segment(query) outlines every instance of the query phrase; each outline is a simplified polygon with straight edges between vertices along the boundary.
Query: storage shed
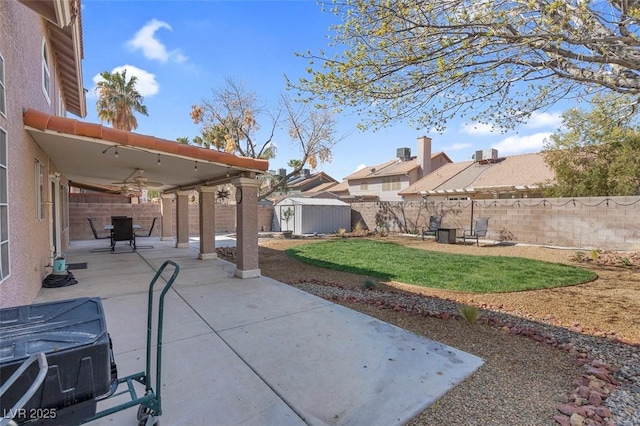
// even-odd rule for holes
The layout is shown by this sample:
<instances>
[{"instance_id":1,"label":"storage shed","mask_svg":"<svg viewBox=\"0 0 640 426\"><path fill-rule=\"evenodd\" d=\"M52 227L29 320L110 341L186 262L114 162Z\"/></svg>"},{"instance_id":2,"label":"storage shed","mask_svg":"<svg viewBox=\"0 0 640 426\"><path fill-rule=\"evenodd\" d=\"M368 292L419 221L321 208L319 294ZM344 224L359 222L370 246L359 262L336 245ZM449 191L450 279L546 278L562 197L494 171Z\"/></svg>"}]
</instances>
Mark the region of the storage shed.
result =
<instances>
[{"instance_id":1,"label":"storage shed","mask_svg":"<svg viewBox=\"0 0 640 426\"><path fill-rule=\"evenodd\" d=\"M347 203L334 199L289 197L282 200L274 205L274 230L279 231L293 231L294 234L333 233L342 228L348 231L351 229L351 206Z\"/></svg>"}]
</instances>

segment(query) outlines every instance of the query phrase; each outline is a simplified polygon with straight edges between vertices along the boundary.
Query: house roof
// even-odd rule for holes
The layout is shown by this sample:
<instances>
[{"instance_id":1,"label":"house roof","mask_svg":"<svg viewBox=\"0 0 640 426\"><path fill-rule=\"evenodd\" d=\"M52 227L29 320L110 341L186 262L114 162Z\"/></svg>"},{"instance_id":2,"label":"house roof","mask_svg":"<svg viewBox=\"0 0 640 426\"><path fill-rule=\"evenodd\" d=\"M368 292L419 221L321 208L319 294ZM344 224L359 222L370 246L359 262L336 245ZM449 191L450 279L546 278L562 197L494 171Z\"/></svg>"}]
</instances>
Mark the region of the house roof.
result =
<instances>
[{"instance_id":1,"label":"house roof","mask_svg":"<svg viewBox=\"0 0 640 426\"><path fill-rule=\"evenodd\" d=\"M80 117L84 117L86 113L86 104L85 91L83 84L81 62L83 58L81 14L80 0L42 0L38 1L20 0L20 2L40 15L44 20L49 42L55 61L55 65L60 81L61 90L64 100L66 110Z\"/></svg>"},{"instance_id":2,"label":"house roof","mask_svg":"<svg viewBox=\"0 0 640 426\"><path fill-rule=\"evenodd\" d=\"M407 161L403 161L397 158L375 166L369 167L365 167L345 177L345 180L368 179L368 178L384 176L404 175L419 167L418 161L415 157ZM438 152L431 155L431 159L432 161L438 157L442 156L448 163L452 163L450 159L444 152Z\"/></svg>"},{"instance_id":3,"label":"house roof","mask_svg":"<svg viewBox=\"0 0 640 426\"><path fill-rule=\"evenodd\" d=\"M416 159L405 161L398 159L394 159L372 167L366 167L351 174L345 177L345 180L365 179L382 176L403 175L408 173L418 167L418 164Z\"/></svg>"},{"instance_id":4,"label":"house roof","mask_svg":"<svg viewBox=\"0 0 640 426\"><path fill-rule=\"evenodd\" d=\"M528 189L539 188L541 184L549 183L555 179L555 175L545 162L542 153L532 153L501 158L496 161L482 162L476 162L470 161L446 164L398 193L402 195L412 195L426 193L467 193L487 191L495 191L503 189Z\"/></svg>"},{"instance_id":5,"label":"house roof","mask_svg":"<svg viewBox=\"0 0 640 426\"><path fill-rule=\"evenodd\" d=\"M268 169L268 161L244 157L140 134L119 130L93 123L47 114L33 109L29 109L24 112L23 121L26 129L44 151L48 154L59 170L71 181L85 184L108 185L124 179L137 169L144 170L144 175L149 181L166 182L159 189L165 191L189 189L199 185L213 185L249 173L262 173ZM119 155L115 157L116 149Z\"/></svg>"},{"instance_id":6,"label":"house roof","mask_svg":"<svg viewBox=\"0 0 640 426\"><path fill-rule=\"evenodd\" d=\"M330 183L337 183L337 180L336 180L327 174L323 172L319 172L308 176L307 178L301 177L302 181L297 179L292 182L287 184L287 187L292 188L301 187L320 179L324 178L333 182Z\"/></svg>"},{"instance_id":7,"label":"house roof","mask_svg":"<svg viewBox=\"0 0 640 426\"><path fill-rule=\"evenodd\" d=\"M335 180L331 182L326 182L316 186L308 190L304 191L304 193L315 193L328 190L333 187L334 187L339 184Z\"/></svg>"}]
</instances>

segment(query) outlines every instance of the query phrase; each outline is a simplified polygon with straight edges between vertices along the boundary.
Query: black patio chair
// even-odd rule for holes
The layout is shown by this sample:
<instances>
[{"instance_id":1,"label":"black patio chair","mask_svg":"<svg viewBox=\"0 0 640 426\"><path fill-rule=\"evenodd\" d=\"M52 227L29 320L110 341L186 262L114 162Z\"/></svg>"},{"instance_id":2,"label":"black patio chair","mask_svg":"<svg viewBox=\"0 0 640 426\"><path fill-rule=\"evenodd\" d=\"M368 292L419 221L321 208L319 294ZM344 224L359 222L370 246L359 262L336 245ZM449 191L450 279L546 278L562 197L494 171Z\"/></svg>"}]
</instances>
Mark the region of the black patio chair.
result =
<instances>
[{"instance_id":1,"label":"black patio chair","mask_svg":"<svg viewBox=\"0 0 640 426\"><path fill-rule=\"evenodd\" d=\"M110 237L110 235L99 235L93 223L92 219L87 217L87 221L88 220L93 234L95 239L109 239Z\"/></svg>"},{"instance_id":2,"label":"black patio chair","mask_svg":"<svg viewBox=\"0 0 640 426\"><path fill-rule=\"evenodd\" d=\"M137 235L137 237L151 237L153 231L157 218L158 217L154 217L152 223L150 227L147 235Z\"/></svg>"},{"instance_id":3,"label":"black patio chair","mask_svg":"<svg viewBox=\"0 0 640 426\"><path fill-rule=\"evenodd\" d=\"M434 235L437 241L438 235L438 230L441 226L442 217L438 215L430 216L429 222L429 226L425 228L422 228L422 240L424 240L425 235Z\"/></svg>"},{"instance_id":4,"label":"black patio chair","mask_svg":"<svg viewBox=\"0 0 640 426\"><path fill-rule=\"evenodd\" d=\"M488 224L489 218L484 217L480 217L476 219L474 229L470 231L466 230L463 230L462 240L463 238L463 244L466 244L466 238L471 240L475 239L478 246L479 246L479 238L482 237L482 238L486 237L488 228Z\"/></svg>"},{"instance_id":5,"label":"black patio chair","mask_svg":"<svg viewBox=\"0 0 640 426\"><path fill-rule=\"evenodd\" d=\"M114 252L116 243L122 241L127 242L132 249L136 251L136 238L135 234L133 230L133 218L118 218L112 220L113 229L111 233L111 252Z\"/></svg>"}]
</instances>

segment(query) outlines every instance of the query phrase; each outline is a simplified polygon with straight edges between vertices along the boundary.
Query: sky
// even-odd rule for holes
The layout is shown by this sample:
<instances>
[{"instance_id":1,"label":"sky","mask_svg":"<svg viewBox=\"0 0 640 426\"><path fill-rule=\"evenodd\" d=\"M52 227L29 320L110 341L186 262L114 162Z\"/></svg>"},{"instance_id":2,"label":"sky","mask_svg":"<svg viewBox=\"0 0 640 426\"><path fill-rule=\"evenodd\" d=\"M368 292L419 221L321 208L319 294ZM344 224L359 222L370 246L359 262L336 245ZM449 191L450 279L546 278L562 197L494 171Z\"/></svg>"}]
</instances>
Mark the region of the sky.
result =
<instances>
[{"instance_id":1,"label":"sky","mask_svg":"<svg viewBox=\"0 0 640 426\"><path fill-rule=\"evenodd\" d=\"M191 106L212 98L212 90L224 87L225 79L230 78L245 85L248 91L254 92L262 105L275 104L279 95L286 93L285 76L294 81L306 75L307 60L296 56L294 52L317 52L328 47L331 25L336 23L336 17L321 10L314 0L265 1L169 0L158 1L146 0L82 0L82 11L84 59L83 64L84 85L87 90L87 121L99 123L96 111L95 85L102 71L116 72L126 68L128 74L138 77L137 89L143 97L149 116L137 115L138 127L135 132L171 140L181 137L192 138L200 133L199 125L193 123L190 116ZM415 155L417 137L426 136L432 138L432 152L444 151L454 162L470 160L476 150L496 148L500 157L541 151L544 139L559 129L562 113L568 108L559 107L533 116L529 122L508 133L492 132L488 126L456 119L451 121L442 135L431 129L416 129L402 122L378 131L361 131L356 128L356 118L349 114L336 114L338 134L342 138L334 148L331 162L319 164L315 171L323 171L339 181L360 168L374 166L395 158L397 148L406 147ZM274 139L277 149L277 157L269 161L269 169L287 168L288 160L300 158L299 150L290 140L285 129L278 129ZM267 140L267 133L258 133L257 141ZM262 132L271 124L264 121Z\"/></svg>"}]
</instances>

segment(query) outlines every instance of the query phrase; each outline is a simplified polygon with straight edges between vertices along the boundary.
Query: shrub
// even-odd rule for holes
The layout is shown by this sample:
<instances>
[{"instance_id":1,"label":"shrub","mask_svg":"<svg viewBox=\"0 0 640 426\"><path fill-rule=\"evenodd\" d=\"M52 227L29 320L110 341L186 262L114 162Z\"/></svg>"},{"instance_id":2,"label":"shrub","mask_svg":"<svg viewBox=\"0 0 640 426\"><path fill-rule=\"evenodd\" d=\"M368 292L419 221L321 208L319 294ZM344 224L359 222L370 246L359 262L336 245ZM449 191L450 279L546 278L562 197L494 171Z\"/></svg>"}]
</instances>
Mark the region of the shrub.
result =
<instances>
[{"instance_id":1,"label":"shrub","mask_svg":"<svg viewBox=\"0 0 640 426\"><path fill-rule=\"evenodd\" d=\"M346 229L342 228L341 227L338 231L338 234L339 236L344 238L346 235Z\"/></svg>"},{"instance_id":2,"label":"shrub","mask_svg":"<svg viewBox=\"0 0 640 426\"><path fill-rule=\"evenodd\" d=\"M477 322L479 314L479 309L475 306L465 305L461 305L459 309L461 316L470 323L474 324Z\"/></svg>"},{"instance_id":3,"label":"shrub","mask_svg":"<svg viewBox=\"0 0 640 426\"><path fill-rule=\"evenodd\" d=\"M377 283L372 279L368 277L364 279L363 284L363 288L368 289L374 289L377 287Z\"/></svg>"},{"instance_id":4,"label":"shrub","mask_svg":"<svg viewBox=\"0 0 640 426\"><path fill-rule=\"evenodd\" d=\"M599 256L599 253L597 249L592 249L590 252L590 256L593 261L597 260Z\"/></svg>"}]
</instances>

